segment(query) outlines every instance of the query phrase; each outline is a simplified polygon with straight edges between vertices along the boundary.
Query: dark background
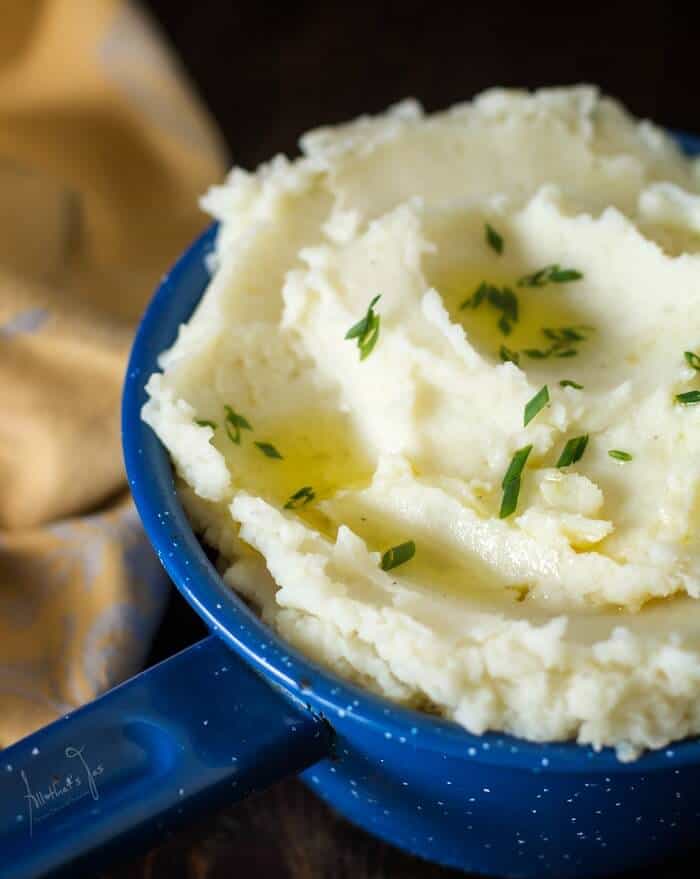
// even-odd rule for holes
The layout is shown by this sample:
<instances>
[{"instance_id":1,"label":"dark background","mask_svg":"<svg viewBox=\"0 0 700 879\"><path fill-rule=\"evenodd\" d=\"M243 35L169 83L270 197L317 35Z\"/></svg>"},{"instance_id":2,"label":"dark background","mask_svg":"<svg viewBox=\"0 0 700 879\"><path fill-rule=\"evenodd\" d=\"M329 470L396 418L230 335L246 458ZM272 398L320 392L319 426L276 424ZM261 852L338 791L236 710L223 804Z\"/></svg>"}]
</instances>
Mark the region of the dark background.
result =
<instances>
[{"instance_id":1,"label":"dark background","mask_svg":"<svg viewBox=\"0 0 700 879\"><path fill-rule=\"evenodd\" d=\"M610 3L573 9L566 4L538 10L530 3L467 2L335 3L239 3L228 0L149 0L146 5L167 35L223 133L234 163L251 168L279 151L294 155L299 134L312 127L379 110L408 95L418 98L428 110L439 109L495 85L525 88L591 81L623 101L637 116L649 117L668 127L700 132L699 11L689 12L690 4ZM195 879L256 876L289 879L381 879L385 877L445 877L461 875L416 861L352 828L309 794L299 781L289 780L241 805L230 808L165 841L146 856L109 873L109 879ZM200 624L179 597L173 597L150 660L161 659L203 634ZM645 879L689 879L698 875L696 865L668 864L650 870Z\"/></svg>"},{"instance_id":2,"label":"dark background","mask_svg":"<svg viewBox=\"0 0 700 879\"><path fill-rule=\"evenodd\" d=\"M590 81L623 100L636 115L649 117L667 126L700 130L698 55L700 14L691 3L605 3L578 11L566 2L540 12L534 3L504 4L497 0L369 3L298 2L292 3L243 3L232 0L151 0L146 4L158 19L221 128L235 163L251 167L279 152L294 152L299 134L320 124L337 122L365 112L375 112L411 94L433 111L495 85L525 88Z\"/></svg>"}]
</instances>

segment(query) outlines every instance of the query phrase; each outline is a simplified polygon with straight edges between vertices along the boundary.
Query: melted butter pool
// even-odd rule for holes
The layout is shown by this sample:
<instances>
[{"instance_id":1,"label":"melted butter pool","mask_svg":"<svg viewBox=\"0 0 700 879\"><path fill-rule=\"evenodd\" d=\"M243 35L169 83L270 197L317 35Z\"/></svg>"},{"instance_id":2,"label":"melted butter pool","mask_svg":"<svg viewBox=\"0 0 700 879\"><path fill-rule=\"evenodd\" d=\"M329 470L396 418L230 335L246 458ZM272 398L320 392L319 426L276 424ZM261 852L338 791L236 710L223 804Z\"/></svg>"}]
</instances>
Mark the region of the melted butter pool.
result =
<instances>
[{"instance_id":1,"label":"melted butter pool","mask_svg":"<svg viewBox=\"0 0 700 879\"><path fill-rule=\"evenodd\" d=\"M256 419L253 415L246 415L254 430L242 430L240 444L232 443L221 423L213 443L224 456L236 486L282 507L301 489L310 486L315 496L308 504L296 500L295 513L326 536L334 540L337 528L317 507L318 501L329 497L342 490L363 488L370 483L374 466L348 416L336 411L318 411L296 414L292 417ZM255 441L272 444L282 458L269 457L255 445Z\"/></svg>"},{"instance_id":2,"label":"melted butter pool","mask_svg":"<svg viewBox=\"0 0 700 879\"><path fill-rule=\"evenodd\" d=\"M517 286L518 275L507 275L490 269L477 272L472 269L436 274L429 280L441 295L452 320L462 325L471 344L483 354L497 361L502 361L501 351L502 345L519 355L520 365L526 369L546 369L558 373L574 369L579 361L589 358L598 341L597 334L590 315L583 310L578 302L579 297L570 295L584 282L551 283L541 287ZM500 290L507 288L515 299L517 310L517 320L507 319L507 328L502 325L503 309L492 302L486 294L478 305L473 306L474 296L484 282ZM529 357L525 350L547 352L553 345L554 340L547 337L543 330L560 330L571 327L584 339L561 343L559 350L546 358ZM573 355L561 356L565 351L575 351Z\"/></svg>"},{"instance_id":3,"label":"melted butter pool","mask_svg":"<svg viewBox=\"0 0 700 879\"><path fill-rule=\"evenodd\" d=\"M333 498L343 492L360 491L370 484L375 464L348 415L335 410L314 410L283 417L257 417L255 412L244 412L254 430L242 430L240 446L230 441L221 422L213 441L223 454L236 486L282 508L304 486L313 490L313 498L306 503L297 501L292 512L308 526L333 541L342 522L365 541L369 549L381 554L392 547L413 539L418 547L414 558L394 570L395 576L420 592L428 592L451 601L466 601L474 610L499 611L518 618L552 618L548 602L531 594L530 584L509 584L478 556L456 557L450 549L426 535L425 539L398 519L382 517L359 503L334 507ZM471 344L496 362L502 361L502 345L519 355L521 368L542 374L544 379L578 378L577 364L590 358L600 339L575 292L583 282L553 283L540 287L518 286L519 274L505 274L501 266L481 267L430 273L429 283L439 291L452 320L463 326ZM550 350L552 342L543 329L579 328L582 338L565 343L560 350L575 350L574 356L529 357L525 350ZM509 288L517 301L517 318L485 296L476 308L469 303L483 282L499 289ZM267 457L254 442L271 443L282 458ZM608 609L592 610L596 628L602 617L616 615ZM508 317L508 332L504 332L501 317Z\"/></svg>"}]
</instances>

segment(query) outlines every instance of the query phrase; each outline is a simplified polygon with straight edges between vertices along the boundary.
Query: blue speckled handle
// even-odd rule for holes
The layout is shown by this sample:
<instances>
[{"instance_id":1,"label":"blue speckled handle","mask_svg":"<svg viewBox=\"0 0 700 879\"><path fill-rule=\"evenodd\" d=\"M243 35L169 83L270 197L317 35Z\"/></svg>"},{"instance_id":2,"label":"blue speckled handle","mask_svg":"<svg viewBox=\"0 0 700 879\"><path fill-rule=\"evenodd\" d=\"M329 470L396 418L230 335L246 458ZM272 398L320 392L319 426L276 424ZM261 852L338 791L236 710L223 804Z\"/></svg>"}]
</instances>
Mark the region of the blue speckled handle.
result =
<instances>
[{"instance_id":1,"label":"blue speckled handle","mask_svg":"<svg viewBox=\"0 0 700 879\"><path fill-rule=\"evenodd\" d=\"M292 703L254 673L214 635L206 639L0 753L0 876L28 879L64 870L72 877L97 861L121 857L163 830L217 804L230 803L286 775L303 770L329 753L330 729L306 708Z\"/></svg>"}]
</instances>

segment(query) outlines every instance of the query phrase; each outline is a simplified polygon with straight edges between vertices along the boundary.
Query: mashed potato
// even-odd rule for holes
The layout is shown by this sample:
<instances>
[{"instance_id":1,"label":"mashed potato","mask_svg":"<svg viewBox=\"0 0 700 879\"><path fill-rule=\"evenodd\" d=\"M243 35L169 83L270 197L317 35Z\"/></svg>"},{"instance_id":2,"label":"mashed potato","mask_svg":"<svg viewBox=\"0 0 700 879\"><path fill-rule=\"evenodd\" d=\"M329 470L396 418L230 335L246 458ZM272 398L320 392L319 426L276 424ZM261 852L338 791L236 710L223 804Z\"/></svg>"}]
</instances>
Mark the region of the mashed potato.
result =
<instances>
[{"instance_id":1,"label":"mashed potato","mask_svg":"<svg viewBox=\"0 0 700 879\"><path fill-rule=\"evenodd\" d=\"M322 664L394 700L440 712L474 732L502 730L537 741L573 738L596 747L614 745L623 759L700 730L700 191L700 173L665 135L589 87L525 92L494 90L437 115L425 116L415 102L406 101L382 115L306 134L297 161L278 157L252 174L237 168L202 204L220 222L213 278L199 307L149 381L143 416L169 449L181 480L182 497L198 532L222 554L227 582L251 601L282 636Z\"/></svg>"}]
</instances>

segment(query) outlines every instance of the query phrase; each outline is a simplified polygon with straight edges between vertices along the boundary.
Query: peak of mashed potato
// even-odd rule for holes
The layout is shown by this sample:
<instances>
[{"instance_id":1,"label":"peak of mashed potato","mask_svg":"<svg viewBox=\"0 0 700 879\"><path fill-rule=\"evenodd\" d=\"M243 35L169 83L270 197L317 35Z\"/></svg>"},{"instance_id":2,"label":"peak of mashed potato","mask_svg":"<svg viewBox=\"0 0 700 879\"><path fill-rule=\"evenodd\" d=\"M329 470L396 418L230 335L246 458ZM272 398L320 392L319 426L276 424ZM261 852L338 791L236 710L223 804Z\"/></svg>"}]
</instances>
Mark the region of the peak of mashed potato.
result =
<instances>
[{"instance_id":1,"label":"peak of mashed potato","mask_svg":"<svg viewBox=\"0 0 700 879\"><path fill-rule=\"evenodd\" d=\"M494 89L440 114L425 115L417 103L407 100L384 113L306 134L297 161L278 157L251 174L237 168L201 202L220 223L213 278L197 310L150 380L143 415L169 449L180 477L182 496L197 531L222 554L228 582L259 607L265 621L319 662L392 699L414 706L430 705L474 732L497 729L538 741L570 738L599 747L613 745L624 759L700 730L700 408L676 398L700 388L700 373L685 352L700 352L700 173L667 136L588 86L527 92ZM529 448L510 515L503 505L505 474L517 451ZM392 569L382 554L411 540L415 556ZM364 358L362 325L348 340L348 330L373 316L380 323ZM548 401L525 426L524 408L546 385ZM569 441L583 442L583 453L571 463L559 462Z\"/></svg>"}]
</instances>

